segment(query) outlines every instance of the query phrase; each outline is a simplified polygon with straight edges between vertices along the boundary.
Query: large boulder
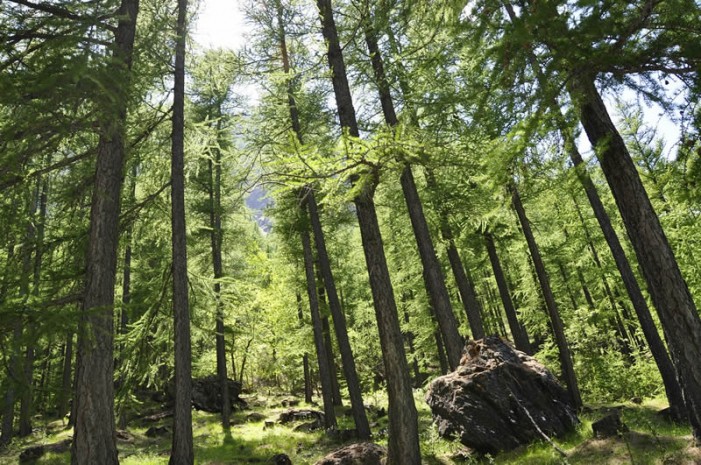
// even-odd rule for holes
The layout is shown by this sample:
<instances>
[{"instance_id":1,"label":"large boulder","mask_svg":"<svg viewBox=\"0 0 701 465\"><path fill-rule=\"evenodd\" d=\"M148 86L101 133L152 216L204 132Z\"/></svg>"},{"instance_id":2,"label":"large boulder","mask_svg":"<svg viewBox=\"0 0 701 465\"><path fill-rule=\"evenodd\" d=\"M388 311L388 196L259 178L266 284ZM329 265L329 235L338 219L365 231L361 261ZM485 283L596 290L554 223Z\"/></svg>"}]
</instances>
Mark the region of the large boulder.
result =
<instances>
[{"instance_id":1,"label":"large boulder","mask_svg":"<svg viewBox=\"0 0 701 465\"><path fill-rule=\"evenodd\" d=\"M348 445L333 452L316 462L316 465L383 465L383 460L387 453L385 448L373 443L365 442Z\"/></svg>"},{"instance_id":2,"label":"large boulder","mask_svg":"<svg viewBox=\"0 0 701 465\"><path fill-rule=\"evenodd\" d=\"M466 353L455 371L434 380L430 385L426 397L441 436L451 438L458 438L464 445L480 452L491 453L515 448L546 436L557 436L573 429L578 422L575 410L571 404L567 392L544 366L528 355L515 349L498 337L492 336L476 341L470 341L466 347Z\"/></svg>"},{"instance_id":3,"label":"large boulder","mask_svg":"<svg viewBox=\"0 0 701 465\"><path fill-rule=\"evenodd\" d=\"M214 375L205 377L192 379L192 404L195 409L212 413L217 413L221 412L222 404L221 388L218 377ZM241 390L241 384L237 381L228 378L228 392L232 408L237 407L242 408L246 406L246 402L239 397ZM172 404L174 400L174 383L172 382L168 385L166 400L166 404Z\"/></svg>"}]
</instances>

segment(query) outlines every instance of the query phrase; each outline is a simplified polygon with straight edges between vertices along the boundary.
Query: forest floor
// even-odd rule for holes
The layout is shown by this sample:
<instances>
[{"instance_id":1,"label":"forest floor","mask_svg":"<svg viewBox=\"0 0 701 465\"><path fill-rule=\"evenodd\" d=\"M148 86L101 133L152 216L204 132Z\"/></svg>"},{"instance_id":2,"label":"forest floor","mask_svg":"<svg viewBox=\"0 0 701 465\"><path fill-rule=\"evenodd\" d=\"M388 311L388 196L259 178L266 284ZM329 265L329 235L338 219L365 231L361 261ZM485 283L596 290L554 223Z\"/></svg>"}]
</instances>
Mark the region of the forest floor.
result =
<instances>
[{"instance_id":1,"label":"forest floor","mask_svg":"<svg viewBox=\"0 0 701 465\"><path fill-rule=\"evenodd\" d=\"M690 447L691 437L688 427L672 424L659 417L656 412L665 406L661 400L649 400L640 405L623 404L621 418L631 431L617 438L599 439L592 438L591 423L603 415L601 411L580 415L582 422L575 432L554 441L568 456L562 457L547 442L538 443L493 457L486 456L457 459L462 449L461 444L440 439L432 424L430 412L423 399L423 392L416 392L416 402L419 412L423 463L428 465L469 464L522 464L526 465L565 464L625 464L646 465L701 464L701 449ZM193 411L193 428L196 464L212 465L266 463L274 454L286 453L295 465L313 464L320 458L343 444L326 436L323 432L293 432L294 425L281 425L276 422L279 414L287 410L282 402L291 400L289 396L246 396L250 409L233 413L230 434L225 434L220 425L218 415ZM145 436L150 426L170 426L172 419L166 418L154 423L145 423L135 419L128 429L127 438L117 441L121 465L165 465L168 461L170 446L170 433L154 438ZM33 436L13 442L10 448L0 453L0 465L17 464L20 453L28 447L41 444L52 444L69 438L72 433L61 421L43 422L37 418ZM386 445L386 433L387 418L370 413L370 419L377 442ZM46 454L34 463L41 465L62 465L70 463L69 452L59 454ZM339 407L339 428L352 428L352 419L344 414L345 408ZM383 407L383 397L366 395L366 403ZM259 421L252 421L248 416L252 413L259 413ZM302 403L295 408L315 407ZM275 421L274 426L266 426L265 421Z\"/></svg>"}]
</instances>

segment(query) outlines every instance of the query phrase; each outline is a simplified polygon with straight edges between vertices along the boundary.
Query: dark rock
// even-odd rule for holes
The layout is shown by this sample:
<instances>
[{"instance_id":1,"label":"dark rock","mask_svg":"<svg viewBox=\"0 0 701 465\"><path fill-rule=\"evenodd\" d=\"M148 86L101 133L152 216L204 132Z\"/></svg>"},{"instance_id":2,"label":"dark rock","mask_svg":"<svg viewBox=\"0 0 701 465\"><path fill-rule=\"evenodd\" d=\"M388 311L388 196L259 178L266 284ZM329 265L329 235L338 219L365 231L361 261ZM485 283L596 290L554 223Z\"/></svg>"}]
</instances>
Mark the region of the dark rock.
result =
<instances>
[{"instance_id":1,"label":"dark rock","mask_svg":"<svg viewBox=\"0 0 701 465\"><path fill-rule=\"evenodd\" d=\"M467 352L454 372L438 378L431 383L426 397L441 437L458 438L462 444L479 452L492 453L503 450L509 450L542 438L541 432L549 436L557 436L573 429L578 421L566 391L545 367L527 354L516 350L498 337L492 336L476 341L470 341L467 345Z\"/></svg>"},{"instance_id":2,"label":"dark rock","mask_svg":"<svg viewBox=\"0 0 701 465\"><path fill-rule=\"evenodd\" d=\"M194 378L192 381L192 404L195 409L212 413L221 413L222 405L221 387L217 376L212 375L201 378ZM237 381L228 378L228 392L232 408L238 407L242 409L247 406L246 402L239 397L241 390L241 384ZM171 381L168 386L166 394L166 404L172 405L174 401L174 383Z\"/></svg>"},{"instance_id":3,"label":"dark rock","mask_svg":"<svg viewBox=\"0 0 701 465\"><path fill-rule=\"evenodd\" d=\"M284 399L281 403L282 406L285 407L294 407L299 405L300 404L300 400L298 399Z\"/></svg>"},{"instance_id":4,"label":"dark rock","mask_svg":"<svg viewBox=\"0 0 701 465\"><path fill-rule=\"evenodd\" d=\"M602 438L612 437L628 431L627 427L621 420L619 411L615 411L592 423L592 429L595 437Z\"/></svg>"},{"instance_id":5,"label":"dark rock","mask_svg":"<svg viewBox=\"0 0 701 465\"><path fill-rule=\"evenodd\" d=\"M126 430L117 430L116 433L116 437L118 441L121 441L130 443L134 441L134 436Z\"/></svg>"},{"instance_id":6,"label":"dark rock","mask_svg":"<svg viewBox=\"0 0 701 465\"><path fill-rule=\"evenodd\" d=\"M246 421L251 422L258 422L263 421L267 418L266 416L262 414L257 412L253 412L246 416Z\"/></svg>"},{"instance_id":7,"label":"dark rock","mask_svg":"<svg viewBox=\"0 0 701 465\"><path fill-rule=\"evenodd\" d=\"M50 452L53 453L64 453L70 450L72 439L67 439L58 443L43 445L39 445L30 447L21 452L19 459L19 464L28 464L33 463L45 454Z\"/></svg>"},{"instance_id":8,"label":"dark rock","mask_svg":"<svg viewBox=\"0 0 701 465\"><path fill-rule=\"evenodd\" d=\"M169 434L170 432L169 428L165 426L153 426L149 428L148 429L145 433L146 436L152 438L163 436Z\"/></svg>"},{"instance_id":9,"label":"dark rock","mask_svg":"<svg viewBox=\"0 0 701 465\"><path fill-rule=\"evenodd\" d=\"M275 426L275 422L273 421L265 421L264 424L263 430L264 428L264 430L273 428Z\"/></svg>"},{"instance_id":10,"label":"dark rock","mask_svg":"<svg viewBox=\"0 0 701 465\"><path fill-rule=\"evenodd\" d=\"M283 424L298 421L303 421L314 420L318 421L322 424L324 424L324 414L319 411L307 409L290 409L280 414L278 421Z\"/></svg>"},{"instance_id":11,"label":"dark rock","mask_svg":"<svg viewBox=\"0 0 701 465\"><path fill-rule=\"evenodd\" d=\"M324 424L318 421L320 420L313 420L313 421L300 424L294 427L292 431L299 432L310 432L318 430L323 428Z\"/></svg>"},{"instance_id":12,"label":"dark rock","mask_svg":"<svg viewBox=\"0 0 701 465\"><path fill-rule=\"evenodd\" d=\"M268 462L269 464L274 465L292 465L292 462L289 456L281 453L282 454L277 454L272 457L271 458Z\"/></svg>"},{"instance_id":13,"label":"dark rock","mask_svg":"<svg viewBox=\"0 0 701 465\"><path fill-rule=\"evenodd\" d=\"M357 439L358 435L357 429L330 429L326 431L327 437L340 442L345 442L353 439Z\"/></svg>"},{"instance_id":14,"label":"dark rock","mask_svg":"<svg viewBox=\"0 0 701 465\"><path fill-rule=\"evenodd\" d=\"M641 397L635 396L637 397L632 397L630 400L631 403L638 405L642 404L643 400Z\"/></svg>"},{"instance_id":15,"label":"dark rock","mask_svg":"<svg viewBox=\"0 0 701 465\"><path fill-rule=\"evenodd\" d=\"M364 442L366 443L359 443L346 446L331 453L322 459L317 461L315 465L382 465L382 460L386 455L386 449L373 443Z\"/></svg>"}]
</instances>

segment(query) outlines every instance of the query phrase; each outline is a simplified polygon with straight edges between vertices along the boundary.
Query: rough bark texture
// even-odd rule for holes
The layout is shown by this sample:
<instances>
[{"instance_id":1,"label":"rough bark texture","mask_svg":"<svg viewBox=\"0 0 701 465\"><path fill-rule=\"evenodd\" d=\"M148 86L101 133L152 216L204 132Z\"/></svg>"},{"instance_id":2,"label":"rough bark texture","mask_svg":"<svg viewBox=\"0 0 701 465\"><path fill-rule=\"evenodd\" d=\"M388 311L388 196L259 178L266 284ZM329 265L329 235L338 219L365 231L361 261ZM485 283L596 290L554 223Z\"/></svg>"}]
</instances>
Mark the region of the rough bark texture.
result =
<instances>
[{"instance_id":1,"label":"rough bark texture","mask_svg":"<svg viewBox=\"0 0 701 465\"><path fill-rule=\"evenodd\" d=\"M492 336L481 340L468 342L467 352L457 370L434 380L430 385L426 397L441 436L458 439L465 445L478 451L490 453L511 449L543 438L543 434L549 436L556 436L572 430L578 422L574 406L570 403L568 394L546 368L528 355L514 349L498 337Z\"/></svg>"},{"instance_id":2,"label":"rough bark texture","mask_svg":"<svg viewBox=\"0 0 701 465\"><path fill-rule=\"evenodd\" d=\"M434 309L437 321L442 334L450 366L453 370L459 363L463 342L458 330L458 324L452 309L441 265L437 257L423 208L410 165L407 164L403 169L400 180L423 270L423 277L430 303ZM398 121L384 69L382 58L373 29L369 24L365 31L366 42L371 60L385 122L391 127L396 127Z\"/></svg>"},{"instance_id":3,"label":"rough bark texture","mask_svg":"<svg viewBox=\"0 0 701 465\"><path fill-rule=\"evenodd\" d=\"M176 30L173 116L171 166L171 189L172 259L175 371L175 396L171 453L169 465L192 465L194 461L191 402L191 358L190 315L188 291L186 232L184 192L184 117L185 57L187 0L178 0L178 12Z\"/></svg>"},{"instance_id":4,"label":"rough bark texture","mask_svg":"<svg viewBox=\"0 0 701 465\"><path fill-rule=\"evenodd\" d=\"M353 415L359 439L370 439L370 428L363 402L362 394L350 342L348 336L346 318L341 306L331 268L317 204L313 192L309 190L306 197L317 253L319 267L325 286L337 340L339 345L345 378L347 382Z\"/></svg>"},{"instance_id":5,"label":"rough bark texture","mask_svg":"<svg viewBox=\"0 0 701 465\"><path fill-rule=\"evenodd\" d=\"M565 336L564 325L560 316L559 310L551 289L548 275L541 257L540 252L531 228L518 192L515 186L512 186L512 202L518 216L522 230L525 236L544 298L559 355L562 372L572 403L576 409L581 408L582 403L568 343Z\"/></svg>"},{"instance_id":6,"label":"rough bark texture","mask_svg":"<svg viewBox=\"0 0 701 465\"><path fill-rule=\"evenodd\" d=\"M115 432L113 375L114 369L114 335L113 312L117 257L120 203L123 170L125 126L128 100L128 87L139 0L123 0L119 12L119 22L115 33L114 52L114 72L123 77L109 82L119 83L112 91L114 104L105 109L104 119L101 123L91 211L87 258L87 270L81 322L81 335L79 339L76 384L74 440L72 446L72 465L89 465L96 464L109 465L118 463Z\"/></svg>"},{"instance_id":7,"label":"rough bark texture","mask_svg":"<svg viewBox=\"0 0 701 465\"><path fill-rule=\"evenodd\" d=\"M214 289L216 304L216 363L223 403L221 409L222 426L227 430L230 426L230 419L231 405L229 401L227 368L226 359L225 334L223 303L221 299L221 285L220 281L223 276L222 253L221 198L221 158L220 151L215 147L214 152L214 161L210 160L208 164L209 174L210 226L211 230L210 235L214 280L215 278Z\"/></svg>"},{"instance_id":8,"label":"rough bark texture","mask_svg":"<svg viewBox=\"0 0 701 465\"><path fill-rule=\"evenodd\" d=\"M119 332L123 337L128 331L129 318L128 311L131 298L131 272L132 248L133 224L129 224L126 233L126 244L124 254L123 276L122 289L122 303ZM118 426L118 430L126 430L127 426L126 403L126 395L119 409ZM136 186L137 166L135 163L132 168L131 175L130 192L129 192L131 203L135 202L136 196ZM120 379L120 388L125 389L126 375ZM124 347L122 347L121 361L123 364L123 359L126 355L124 351Z\"/></svg>"},{"instance_id":9,"label":"rough bark texture","mask_svg":"<svg viewBox=\"0 0 701 465\"><path fill-rule=\"evenodd\" d=\"M417 411L413 399L413 394L398 315L373 198L373 185L362 185L354 201L356 209L373 298L388 389L389 412L388 441L388 465L420 465L420 458ZM327 44L327 57L332 76L332 80L341 126L353 137L359 137L359 132L341 49L333 16L330 0L318 0L323 34Z\"/></svg>"},{"instance_id":10,"label":"rough bark texture","mask_svg":"<svg viewBox=\"0 0 701 465\"><path fill-rule=\"evenodd\" d=\"M616 232L594 185L587 172L579 151L573 146L570 152L570 157L574 165L581 183L584 187L586 194L615 262L641 327L644 336L660 372L670 406L675 417L680 419L686 416L682 391L675 374L674 367L653 319L649 308ZM607 293L611 293L609 286L605 283ZM598 257L594 256L598 263Z\"/></svg>"},{"instance_id":11,"label":"rough bark texture","mask_svg":"<svg viewBox=\"0 0 701 465\"><path fill-rule=\"evenodd\" d=\"M59 393L57 408L57 417L61 419L68 413L68 403L72 390L71 390L73 347L73 341L74 335L72 331L69 331L67 335L63 353L63 361L61 389Z\"/></svg>"},{"instance_id":12,"label":"rough bark texture","mask_svg":"<svg viewBox=\"0 0 701 465\"><path fill-rule=\"evenodd\" d=\"M518 320L516 312L500 261L497 252L493 237L489 231L484 233L485 242L494 275L498 288L500 297L505 311L516 349L528 354L533 354L528 336L525 330Z\"/></svg>"},{"instance_id":13,"label":"rough bark texture","mask_svg":"<svg viewBox=\"0 0 701 465\"><path fill-rule=\"evenodd\" d=\"M701 441L701 366L698 362L701 357L701 320L670 246L624 142L612 121L591 76L582 73L576 76L570 87L571 96L578 108L580 119L590 141L596 149L596 153L619 210L648 286L648 290L659 315L667 340L679 383L682 387L686 406L693 428L696 441Z\"/></svg>"},{"instance_id":14,"label":"rough bark texture","mask_svg":"<svg viewBox=\"0 0 701 465\"><path fill-rule=\"evenodd\" d=\"M323 337L323 331L321 318L319 308L318 296L315 283L316 283L313 265L313 260L311 244L309 233L306 229L301 232L301 238L303 249L307 293L309 301L311 313L315 347L316 349L319 374L322 387L322 397L326 428L336 428L336 420L333 402L332 382L327 353Z\"/></svg>"},{"instance_id":15,"label":"rough bark texture","mask_svg":"<svg viewBox=\"0 0 701 465\"><path fill-rule=\"evenodd\" d=\"M586 170L586 166L575 144L572 133L560 111L560 106L553 96L548 103L556 116L556 123L563 138L571 160L608 245L632 303L646 340L660 372L673 416L679 419L686 417L682 389L675 375L674 367L655 325L648 306L608 214L605 209L595 186ZM585 128L592 144L596 147L598 142L605 142L609 136L620 136L611 121L594 85L592 77L589 89L595 93L588 99L595 104L588 112L592 115L596 115L595 106L602 112L599 126L604 129L596 131L591 123L592 134ZM529 49L528 59L541 87L546 88L548 83L535 54ZM600 263L580 211L575 201L575 206L584 227L588 242L596 263L601 268ZM632 173L629 166L628 174L634 185L637 178L637 190L647 197L636 173ZM627 150L621 139L617 144L619 157L626 158ZM616 310L606 278L602 276L606 293L612 301L612 309ZM507 12L513 22L516 16L512 6L506 4ZM654 213L648 198L647 214ZM575 85L571 94L576 97L577 92ZM657 235L664 235L660 227ZM592 137L598 140L596 144Z\"/></svg>"}]
</instances>

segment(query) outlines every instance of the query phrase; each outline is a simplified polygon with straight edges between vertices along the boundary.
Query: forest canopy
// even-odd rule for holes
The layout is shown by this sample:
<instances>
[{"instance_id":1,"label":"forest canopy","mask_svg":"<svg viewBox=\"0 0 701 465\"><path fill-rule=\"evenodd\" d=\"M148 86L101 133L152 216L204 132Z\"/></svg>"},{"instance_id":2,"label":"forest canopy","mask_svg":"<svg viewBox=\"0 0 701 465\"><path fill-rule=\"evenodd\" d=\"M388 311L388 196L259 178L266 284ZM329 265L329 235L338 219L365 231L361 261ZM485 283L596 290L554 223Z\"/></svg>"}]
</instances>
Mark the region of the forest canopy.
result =
<instances>
[{"instance_id":1,"label":"forest canopy","mask_svg":"<svg viewBox=\"0 0 701 465\"><path fill-rule=\"evenodd\" d=\"M52 420L72 429L71 464L119 464L117 434L147 414L155 392L170 397L171 464L206 463L193 440L192 400L199 379L210 377L217 393L217 420L234 440L238 394L275 392L319 402L325 430L341 430L348 422L359 439L385 441L388 465L418 465L426 454L423 396L434 379L461 366L467 342L495 335L544 364L565 388L573 408L659 398L695 445L701 440L701 325L697 305L701 291L701 106L701 7L694 0L470 0L466 1L280 0L239 1L249 31L241 49L204 48L191 38L198 4L182 0L4 0L0 7L0 449L8 450ZM381 428L368 415L368 397L387 405L387 419ZM349 420L336 412L344 400L350 405Z\"/></svg>"}]
</instances>

